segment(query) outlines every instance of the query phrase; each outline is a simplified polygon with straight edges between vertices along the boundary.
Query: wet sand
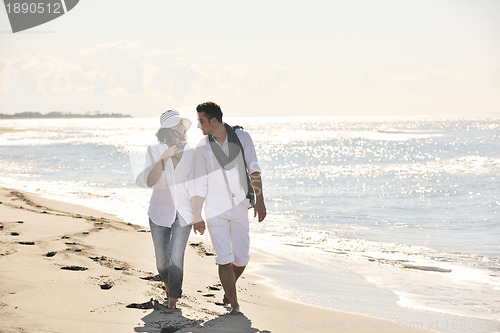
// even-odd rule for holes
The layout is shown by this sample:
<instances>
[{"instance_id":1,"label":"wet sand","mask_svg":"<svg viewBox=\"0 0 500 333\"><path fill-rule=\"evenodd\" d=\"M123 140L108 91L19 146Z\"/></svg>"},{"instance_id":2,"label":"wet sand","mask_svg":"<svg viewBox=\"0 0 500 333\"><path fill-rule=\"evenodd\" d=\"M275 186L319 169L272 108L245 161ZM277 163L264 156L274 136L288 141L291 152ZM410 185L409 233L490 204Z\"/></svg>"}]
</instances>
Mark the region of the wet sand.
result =
<instances>
[{"instance_id":1,"label":"wet sand","mask_svg":"<svg viewBox=\"0 0 500 333\"><path fill-rule=\"evenodd\" d=\"M426 332L420 329L401 327L395 322L306 305L281 298L271 285L270 281L257 274L259 266L273 261L272 257L252 250L250 266L237 283L242 314L228 315L228 308L220 304L224 293L218 279L213 250L209 238L191 235L186 251L183 297L179 301L177 310L162 307L165 294L156 272L153 247L150 233L146 228L122 222L115 217L89 208L52 200L13 189L0 188L0 332L307 332Z\"/></svg>"}]
</instances>

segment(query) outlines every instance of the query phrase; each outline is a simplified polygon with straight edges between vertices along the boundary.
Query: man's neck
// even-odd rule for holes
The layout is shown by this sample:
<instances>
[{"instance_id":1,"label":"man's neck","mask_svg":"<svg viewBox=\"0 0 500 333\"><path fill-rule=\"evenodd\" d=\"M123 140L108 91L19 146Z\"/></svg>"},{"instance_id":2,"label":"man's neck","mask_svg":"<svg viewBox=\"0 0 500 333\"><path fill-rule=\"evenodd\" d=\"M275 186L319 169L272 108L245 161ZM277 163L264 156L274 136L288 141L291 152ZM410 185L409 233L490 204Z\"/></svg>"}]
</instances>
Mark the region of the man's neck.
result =
<instances>
[{"instance_id":1,"label":"man's neck","mask_svg":"<svg viewBox=\"0 0 500 333\"><path fill-rule=\"evenodd\" d=\"M214 131L212 135L217 142L219 142L219 144L223 144L226 140L227 133L225 128L224 123L219 123L219 124L215 129L214 127Z\"/></svg>"}]
</instances>

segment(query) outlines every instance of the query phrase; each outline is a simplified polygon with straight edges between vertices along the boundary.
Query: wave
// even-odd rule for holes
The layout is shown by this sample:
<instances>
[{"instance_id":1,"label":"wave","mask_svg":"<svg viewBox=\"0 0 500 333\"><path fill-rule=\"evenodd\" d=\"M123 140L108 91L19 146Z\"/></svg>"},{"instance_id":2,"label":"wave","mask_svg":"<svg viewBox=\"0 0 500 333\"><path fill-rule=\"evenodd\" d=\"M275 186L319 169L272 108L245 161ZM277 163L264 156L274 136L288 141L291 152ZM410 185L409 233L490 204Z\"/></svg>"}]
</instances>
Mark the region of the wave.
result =
<instances>
[{"instance_id":1,"label":"wave","mask_svg":"<svg viewBox=\"0 0 500 333\"><path fill-rule=\"evenodd\" d=\"M357 239L341 238L326 232L302 231L300 232L286 232L276 233L273 237L255 241L258 248L307 266L311 266L355 279L367 281L378 288L392 292L399 296L398 305L408 308L490 320L496 320L500 315L500 301L493 291L500 291L500 258L439 251L430 248L405 244L370 241L366 239Z\"/></svg>"},{"instance_id":2,"label":"wave","mask_svg":"<svg viewBox=\"0 0 500 333\"><path fill-rule=\"evenodd\" d=\"M428 138L443 137L445 134L434 131L391 131L369 130L354 131L348 130L342 130L338 131L332 130L324 130L317 129L313 130L301 130L277 131L271 134L267 133L260 133L253 136L255 141L259 142L288 143L301 142L305 143L314 142L319 142L329 140L363 139L377 141L406 141L416 139L423 139Z\"/></svg>"}]
</instances>

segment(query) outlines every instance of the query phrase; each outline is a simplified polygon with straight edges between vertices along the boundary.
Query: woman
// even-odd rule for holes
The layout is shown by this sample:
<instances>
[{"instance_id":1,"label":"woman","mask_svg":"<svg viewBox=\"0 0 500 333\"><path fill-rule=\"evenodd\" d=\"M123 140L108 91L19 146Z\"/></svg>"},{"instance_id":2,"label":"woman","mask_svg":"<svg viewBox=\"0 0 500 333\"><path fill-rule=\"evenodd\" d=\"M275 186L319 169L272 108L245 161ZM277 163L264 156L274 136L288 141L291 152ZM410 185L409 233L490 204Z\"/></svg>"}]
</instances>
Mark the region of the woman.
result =
<instances>
[{"instance_id":1,"label":"woman","mask_svg":"<svg viewBox=\"0 0 500 333\"><path fill-rule=\"evenodd\" d=\"M182 293L183 270L184 254L187 242L193 223L193 216L190 198L193 192L194 153L186 143L186 132L192 124L189 120L181 117L176 110L168 110L161 115L160 120L161 125L156 135L159 142L148 147L147 151L145 176L146 184L153 189L148 212L150 226L155 252L157 269L165 286L169 308L176 308L176 304Z\"/></svg>"}]
</instances>

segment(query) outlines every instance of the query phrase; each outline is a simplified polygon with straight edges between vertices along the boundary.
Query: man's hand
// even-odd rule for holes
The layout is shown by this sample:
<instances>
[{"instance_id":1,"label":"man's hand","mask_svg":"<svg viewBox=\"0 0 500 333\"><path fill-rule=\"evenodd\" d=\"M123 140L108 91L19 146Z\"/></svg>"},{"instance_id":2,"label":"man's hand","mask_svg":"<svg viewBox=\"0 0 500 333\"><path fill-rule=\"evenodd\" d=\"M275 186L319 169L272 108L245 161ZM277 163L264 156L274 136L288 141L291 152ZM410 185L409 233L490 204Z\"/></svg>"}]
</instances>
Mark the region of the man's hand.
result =
<instances>
[{"instance_id":1,"label":"man's hand","mask_svg":"<svg viewBox=\"0 0 500 333\"><path fill-rule=\"evenodd\" d=\"M265 218L267 214L266 209L266 207L263 200L257 200L254 207L254 217L257 217L258 214L258 222L262 222Z\"/></svg>"},{"instance_id":2,"label":"man's hand","mask_svg":"<svg viewBox=\"0 0 500 333\"><path fill-rule=\"evenodd\" d=\"M200 233L198 234L203 235L205 231L205 223L203 220L199 222L193 224L194 232L195 234Z\"/></svg>"}]
</instances>

